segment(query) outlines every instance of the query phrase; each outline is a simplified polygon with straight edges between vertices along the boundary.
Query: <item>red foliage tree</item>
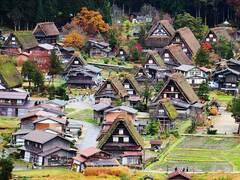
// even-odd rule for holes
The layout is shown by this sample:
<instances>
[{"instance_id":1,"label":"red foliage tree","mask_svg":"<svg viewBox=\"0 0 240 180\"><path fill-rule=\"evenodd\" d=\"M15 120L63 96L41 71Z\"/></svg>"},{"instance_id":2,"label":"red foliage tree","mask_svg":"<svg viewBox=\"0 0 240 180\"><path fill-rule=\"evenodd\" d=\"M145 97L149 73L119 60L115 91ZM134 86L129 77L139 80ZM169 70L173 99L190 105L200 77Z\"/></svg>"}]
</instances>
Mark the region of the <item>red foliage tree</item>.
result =
<instances>
[{"instance_id":1,"label":"red foliage tree","mask_svg":"<svg viewBox=\"0 0 240 180\"><path fill-rule=\"evenodd\" d=\"M202 45L201 46L203 49L209 51L207 50L212 49L212 45L208 42L204 42L200 44Z\"/></svg>"}]
</instances>

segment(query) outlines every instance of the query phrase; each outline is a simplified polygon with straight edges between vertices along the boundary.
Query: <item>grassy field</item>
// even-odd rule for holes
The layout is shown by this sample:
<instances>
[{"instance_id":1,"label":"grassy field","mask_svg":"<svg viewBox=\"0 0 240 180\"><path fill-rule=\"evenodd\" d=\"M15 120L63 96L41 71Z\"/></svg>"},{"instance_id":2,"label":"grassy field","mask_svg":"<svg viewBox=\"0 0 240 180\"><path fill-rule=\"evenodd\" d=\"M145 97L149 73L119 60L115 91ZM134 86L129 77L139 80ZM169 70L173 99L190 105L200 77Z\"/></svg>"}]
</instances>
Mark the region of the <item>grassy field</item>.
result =
<instances>
[{"instance_id":1,"label":"grassy field","mask_svg":"<svg viewBox=\"0 0 240 180\"><path fill-rule=\"evenodd\" d=\"M229 102L232 101L232 100L234 96L225 94L226 93L216 91L212 91L211 93L210 91L210 100L212 99L216 99L218 101L223 105L225 105Z\"/></svg>"},{"instance_id":2,"label":"grassy field","mask_svg":"<svg viewBox=\"0 0 240 180\"><path fill-rule=\"evenodd\" d=\"M187 168L188 166L189 171L202 171L207 172L218 171L220 170L229 172L232 171L240 171L240 159L239 155L240 147L239 142L240 144L240 138L225 138L209 137L205 137L187 136L180 139L166 151L156 163L154 163L147 167L147 169L154 170L161 170L165 171L167 170L172 170L176 167L183 168Z\"/></svg>"},{"instance_id":3,"label":"grassy field","mask_svg":"<svg viewBox=\"0 0 240 180\"><path fill-rule=\"evenodd\" d=\"M94 124L97 124L97 122L93 117L93 110L91 109L85 109L81 110L78 110L70 112L68 116L71 119L80 120ZM71 108L70 110L72 110Z\"/></svg>"}]
</instances>

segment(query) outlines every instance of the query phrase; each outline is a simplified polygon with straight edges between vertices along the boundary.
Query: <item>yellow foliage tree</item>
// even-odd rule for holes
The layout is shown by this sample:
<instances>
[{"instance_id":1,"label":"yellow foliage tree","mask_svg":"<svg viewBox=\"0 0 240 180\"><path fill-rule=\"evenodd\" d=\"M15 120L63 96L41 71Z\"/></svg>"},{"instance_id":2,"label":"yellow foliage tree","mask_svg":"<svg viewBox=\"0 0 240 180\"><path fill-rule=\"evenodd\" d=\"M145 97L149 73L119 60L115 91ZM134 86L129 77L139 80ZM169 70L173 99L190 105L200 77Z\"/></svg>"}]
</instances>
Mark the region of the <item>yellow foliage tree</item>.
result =
<instances>
[{"instance_id":1,"label":"yellow foliage tree","mask_svg":"<svg viewBox=\"0 0 240 180\"><path fill-rule=\"evenodd\" d=\"M104 21L102 16L99 11L89 10L88 9L84 7L85 8L82 8L80 12L76 14L76 15L73 19L73 23L82 27L84 31L91 34L95 32L95 33L99 32L103 33L108 31L109 29L109 25Z\"/></svg>"},{"instance_id":2,"label":"yellow foliage tree","mask_svg":"<svg viewBox=\"0 0 240 180\"><path fill-rule=\"evenodd\" d=\"M64 46L69 47L69 46L80 49L82 48L85 42L85 37L76 31L72 31L74 32L71 32L67 35L66 35L65 39L63 43L64 43Z\"/></svg>"}]
</instances>

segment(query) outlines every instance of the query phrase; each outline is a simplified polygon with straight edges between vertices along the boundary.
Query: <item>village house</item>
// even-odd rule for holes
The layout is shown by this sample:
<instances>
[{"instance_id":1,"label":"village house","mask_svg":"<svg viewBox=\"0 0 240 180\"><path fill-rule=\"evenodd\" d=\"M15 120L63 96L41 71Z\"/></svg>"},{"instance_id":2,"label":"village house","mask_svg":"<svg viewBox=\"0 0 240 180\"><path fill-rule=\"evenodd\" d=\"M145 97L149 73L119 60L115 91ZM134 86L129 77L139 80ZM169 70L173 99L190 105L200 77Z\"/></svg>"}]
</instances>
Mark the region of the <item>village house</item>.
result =
<instances>
[{"instance_id":1,"label":"village house","mask_svg":"<svg viewBox=\"0 0 240 180\"><path fill-rule=\"evenodd\" d=\"M5 116L16 117L21 116L27 112L28 108L32 106L29 99L29 94L26 92L7 91L0 91L0 114L1 116Z\"/></svg>"},{"instance_id":2,"label":"village house","mask_svg":"<svg viewBox=\"0 0 240 180\"><path fill-rule=\"evenodd\" d=\"M170 45L165 47L160 53L161 57L163 60L166 67L170 70L171 70L176 67L186 64L186 65L190 65L194 63L189 58L183 51L182 48L179 44L172 44Z\"/></svg>"},{"instance_id":3,"label":"village house","mask_svg":"<svg viewBox=\"0 0 240 180\"><path fill-rule=\"evenodd\" d=\"M40 22L42 23L37 23L37 24L32 32L35 37L39 43L43 43L54 44L56 43L59 37L59 32L54 22Z\"/></svg>"},{"instance_id":4,"label":"village house","mask_svg":"<svg viewBox=\"0 0 240 180\"><path fill-rule=\"evenodd\" d=\"M107 131L102 130L97 140L98 142L98 148L108 153L113 157L117 158L118 161L123 165L131 167L140 168L142 167L143 157L143 149L144 145L143 140L139 133L137 131L133 124L130 120L128 120L127 116L121 115L116 119L114 121L110 127Z\"/></svg>"},{"instance_id":5,"label":"village house","mask_svg":"<svg viewBox=\"0 0 240 180\"><path fill-rule=\"evenodd\" d=\"M64 64L70 61L70 60L74 54L75 52L75 48L71 47L64 47L60 46L59 49L60 54L59 55L60 59Z\"/></svg>"},{"instance_id":6,"label":"village house","mask_svg":"<svg viewBox=\"0 0 240 180\"><path fill-rule=\"evenodd\" d=\"M139 67L141 68L135 68L136 70L137 71L133 72L135 80L136 80L141 87L144 87L146 84L149 85L153 82L152 81L150 77L146 71L143 67Z\"/></svg>"},{"instance_id":7,"label":"village house","mask_svg":"<svg viewBox=\"0 0 240 180\"><path fill-rule=\"evenodd\" d=\"M129 96L128 100L130 104L130 106L137 107L135 106L139 106L138 105L141 100L142 94L143 91L141 87L132 75L128 74L129 75L125 75L122 81L122 83L126 91L127 91Z\"/></svg>"},{"instance_id":8,"label":"village house","mask_svg":"<svg viewBox=\"0 0 240 180\"><path fill-rule=\"evenodd\" d=\"M153 100L150 104L155 104L159 102L159 101L163 99L167 99L171 100L172 103L176 109L179 115L180 116L177 117L182 119L186 118L190 115L191 111L191 107L199 101L198 97L191 86L189 84L182 74L178 73L174 73L169 76L167 81L166 81L164 86L158 94Z\"/></svg>"},{"instance_id":9,"label":"village house","mask_svg":"<svg viewBox=\"0 0 240 180\"><path fill-rule=\"evenodd\" d=\"M145 41L146 46L152 49L159 49L164 47L169 44L171 40L175 33L175 30L168 20L161 20L154 25L152 27L148 33L148 35Z\"/></svg>"},{"instance_id":10,"label":"village house","mask_svg":"<svg viewBox=\"0 0 240 180\"><path fill-rule=\"evenodd\" d=\"M8 55L17 55L23 52L27 52L30 53L32 49L38 46L38 42L37 41L30 31L19 31L11 33L10 34L7 38L2 46L2 53Z\"/></svg>"},{"instance_id":11,"label":"village house","mask_svg":"<svg viewBox=\"0 0 240 180\"><path fill-rule=\"evenodd\" d=\"M176 31L175 35L171 41L170 44L179 44L182 48L183 52L191 59L196 54L200 47L200 44L192 32L188 27L183 27L185 28L181 28Z\"/></svg>"},{"instance_id":12,"label":"village house","mask_svg":"<svg viewBox=\"0 0 240 180\"><path fill-rule=\"evenodd\" d=\"M111 48L110 48L108 43L104 42L99 42L95 40L88 40L88 42L86 43L84 48L82 49L90 55L90 57L107 57L109 56L111 52Z\"/></svg>"},{"instance_id":13,"label":"village house","mask_svg":"<svg viewBox=\"0 0 240 180\"><path fill-rule=\"evenodd\" d=\"M154 150L152 151L156 150L160 150L161 149L162 141L160 140L150 140L151 150Z\"/></svg>"},{"instance_id":14,"label":"village house","mask_svg":"<svg viewBox=\"0 0 240 180\"><path fill-rule=\"evenodd\" d=\"M118 48L116 52L116 57L123 61L125 61L129 58L130 54L129 50L130 51L131 50L127 47L129 46L122 46Z\"/></svg>"},{"instance_id":15,"label":"village house","mask_svg":"<svg viewBox=\"0 0 240 180\"><path fill-rule=\"evenodd\" d=\"M96 86L100 84L102 80L101 75L101 69L98 68L92 65L85 65L85 66L72 69L70 69L65 77L66 80L69 87L86 88L91 88Z\"/></svg>"},{"instance_id":16,"label":"village house","mask_svg":"<svg viewBox=\"0 0 240 180\"><path fill-rule=\"evenodd\" d=\"M102 84L96 92L95 95L95 103L97 104L103 101L107 100L112 103L117 100L120 100L124 102L128 99L128 93L125 89L122 84L119 80L120 79L114 78L109 78Z\"/></svg>"},{"instance_id":17,"label":"village house","mask_svg":"<svg viewBox=\"0 0 240 180\"><path fill-rule=\"evenodd\" d=\"M157 103L152 103L149 108L149 112L151 117L154 119L158 120L160 123L160 131L162 132L171 130L175 125L175 121L177 118L178 117L178 113L176 109L172 103L169 99L162 99L156 102Z\"/></svg>"},{"instance_id":18,"label":"village house","mask_svg":"<svg viewBox=\"0 0 240 180\"><path fill-rule=\"evenodd\" d=\"M77 172L83 172L83 170L89 167L111 167L118 166L120 165L118 161L114 158L111 158L111 155L108 153L94 147L90 147L81 151L77 156L73 157L73 161L71 169Z\"/></svg>"},{"instance_id":19,"label":"village house","mask_svg":"<svg viewBox=\"0 0 240 180\"><path fill-rule=\"evenodd\" d=\"M238 92L238 87L240 79L240 64L238 60L236 60L230 59L230 60L223 62L223 64L218 66L215 70L212 75L213 81L218 84L218 89L231 93L236 95Z\"/></svg>"},{"instance_id":20,"label":"village house","mask_svg":"<svg viewBox=\"0 0 240 180\"><path fill-rule=\"evenodd\" d=\"M13 133L12 132L11 143L10 141L11 145L20 146L24 146L24 138L22 138L30 132L32 131L29 129L19 129L19 130Z\"/></svg>"},{"instance_id":21,"label":"village house","mask_svg":"<svg viewBox=\"0 0 240 180\"><path fill-rule=\"evenodd\" d=\"M72 69L78 68L83 66L86 65L87 65L87 63L82 57L73 55L68 63L65 65L64 72L63 74L65 75L66 74Z\"/></svg>"},{"instance_id":22,"label":"village house","mask_svg":"<svg viewBox=\"0 0 240 180\"><path fill-rule=\"evenodd\" d=\"M208 78L208 73L199 67L198 67L191 65L182 65L173 69L178 73L184 74L183 75L189 84L194 88L198 88L201 83L207 82Z\"/></svg>"},{"instance_id":23,"label":"village house","mask_svg":"<svg viewBox=\"0 0 240 180\"><path fill-rule=\"evenodd\" d=\"M20 148L24 161L29 162L31 162L38 166L65 166L70 164L71 160L76 154L76 150L71 148L71 142L66 139L63 137L56 134L51 133L44 131L38 130L34 130L29 133L25 136L23 137L24 139L24 147Z\"/></svg>"},{"instance_id":24,"label":"village house","mask_svg":"<svg viewBox=\"0 0 240 180\"><path fill-rule=\"evenodd\" d=\"M52 99L54 100L50 100L46 103L52 105L53 105L57 107L63 112L64 112L65 108L66 104L67 106L67 101L59 99Z\"/></svg>"},{"instance_id":25,"label":"village house","mask_svg":"<svg viewBox=\"0 0 240 180\"><path fill-rule=\"evenodd\" d=\"M177 170L169 174L167 180L191 180L191 176L189 175L185 172L180 170Z\"/></svg>"},{"instance_id":26,"label":"village house","mask_svg":"<svg viewBox=\"0 0 240 180\"><path fill-rule=\"evenodd\" d=\"M160 55L159 55L157 51L148 51L146 56L146 60L143 65L143 66L151 79L155 81L161 80L164 79L167 73L167 68L163 60Z\"/></svg>"},{"instance_id":27,"label":"village house","mask_svg":"<svg viewBox=\"0 0 240 180\"><path fill-rule=\"evenodd\" d=\"M113 107L110 103L106 102L103 102L93 105L94 115L94 119L97 120L97 121L99 124L103 122L104 118L104 114L105 110L109 109Z\"/></svg>"},{"instance_id":28,"label":"village house","mask_svg":"<svg viewBox=\"0 0 240 180\"><path fill-rule=\"evenodd\" d=\"M203 42L207 42L213 45L213 44L218 42L220 38L224 38L226 40L230 42L234 40L235 38L236 40L236 32L235 28L229 27L213 27L215 28L211 28L208 33L205 37L203 41Z\"/></svg>"}]
</instances>

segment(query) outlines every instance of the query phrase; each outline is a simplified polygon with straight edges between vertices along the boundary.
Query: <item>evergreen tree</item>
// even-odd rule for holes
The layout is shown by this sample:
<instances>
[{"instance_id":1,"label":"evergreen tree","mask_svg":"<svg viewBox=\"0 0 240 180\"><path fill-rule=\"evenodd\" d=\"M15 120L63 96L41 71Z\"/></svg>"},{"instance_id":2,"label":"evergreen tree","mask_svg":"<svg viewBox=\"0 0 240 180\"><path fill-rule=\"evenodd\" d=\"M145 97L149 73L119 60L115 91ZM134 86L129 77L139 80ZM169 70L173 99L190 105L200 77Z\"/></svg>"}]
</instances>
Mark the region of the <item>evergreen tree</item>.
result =
<instances>
[{"instance_id":1,"label":"evergreen tree","mask_svg":"<svg viewBox=\"0 0 240 180\"><path fill-rule=\"evenodd\" d=\"M34 76L34 72L35 72L37 68L36 66L32 61L28 60L26 61L25 61L22 67L22 71L21 73L24 78L27 78L29 84L29 88L31 88L31 83L32 81Z\"/></svg>"},{"instance_id":2,"label":"evergreen tree","mask_svg":"<svg viewBox=\"0 0 240 180\"><path fill-rule=\"evenodd\" d=\"M209 55L208 50L201 48L197 51L195 58L195 64L199 66L205 66L209 64Z\"/></svg>"},{"instance_id":3,"label":"evergreen tree","mask_svg":"<svg viewBox=\"0 0 240 180\"><path fill-rule=\"evenodd\" d=\"M234 53L233 55L233 48L232 43L228 41L223 37L221 37L218 42L213 45L213 47L216 53L221 56L221 57L225 59L229 59L233 57Z\"/></svg>"},{"instance_id":4,"label":"evergreen tree","mask_svg":"<svg viewBox=\"0 0 240 180\"><path fill-rule=\"evenodd\" d=\"M34 86L37 90L39 92L42 88L43 90L44 84L44 77L42 73L37 69L36 69L33 74L33 79L32 80L34 84Z\"/></svg>"},{"instance_id":5,"label":"evergreen tree","mask_svg":"<svg viewBox=\"0 0 240 180\"><path fill-rule=\"evenodd\" d=\"M52 83L54 80L54 76L62 72L63 69L60 61L57 55L56 56L56 52L57 51L53 50L51 52L50 58L50 62L49 75L53 76L52 77Z\"/></svg>"},{"instance_id":6,"label":"evergreen tree","mask_svg":"<svg viewBox=\"0 0 240 180\"><path fill-rule=\"evenodd\" d=\"M0 161L0 180L7 180L11 179L11 173L14 167L13 164L14 163L10 160L12 159L6 158L1 158Z\"/></svg>"},{"instance_id":7,"label":"evergreen tree","mask_svg":"<svg viewBox=\"0 0 240 180\"><path fill-rule=\"evenodd\" d=\"M154 88L156 88L154 89L158 92L161 91L162 87L163 89L164 83L163 81L160 81L158 82L157 83Z\"/></svg>"},{"instance_id":8,"label":"evergreen tree","mask_svg":"<svg viewBox=\"0 0 240 180\"><path fill-rule=\"evenodd\" d=\"M201 84L200 84L197 94L198 95L200 99L207 101L209 100L209 93L210 89L208 84L205 82Z\"/></svg>"},{"instance_id":9,"label":"evergreen tree","mask_svg":"<svg viewBox=\"0 0 240 180\"><path fill-rule=\"evenodd\" d=\"M158 121L156 120L151 120L147 126L147 132L145 132L149 135L153 136L158 134L159 133L160 125Z\"/></svg>"}]
</instances>

